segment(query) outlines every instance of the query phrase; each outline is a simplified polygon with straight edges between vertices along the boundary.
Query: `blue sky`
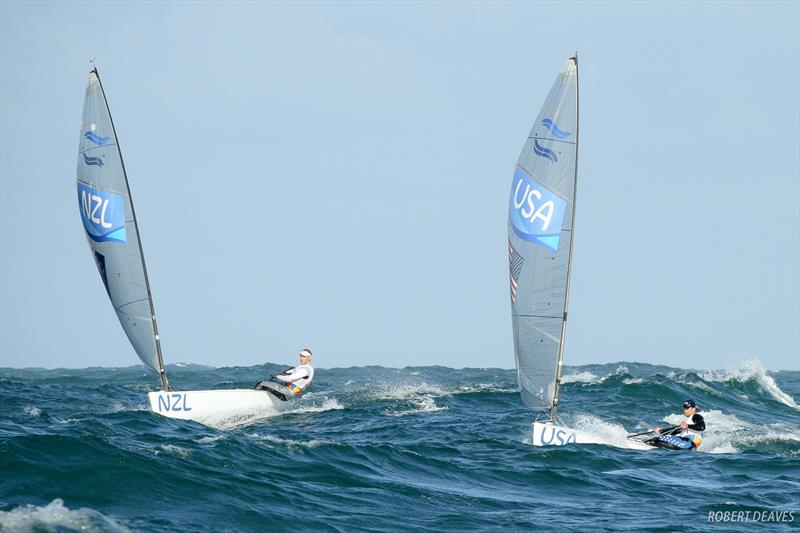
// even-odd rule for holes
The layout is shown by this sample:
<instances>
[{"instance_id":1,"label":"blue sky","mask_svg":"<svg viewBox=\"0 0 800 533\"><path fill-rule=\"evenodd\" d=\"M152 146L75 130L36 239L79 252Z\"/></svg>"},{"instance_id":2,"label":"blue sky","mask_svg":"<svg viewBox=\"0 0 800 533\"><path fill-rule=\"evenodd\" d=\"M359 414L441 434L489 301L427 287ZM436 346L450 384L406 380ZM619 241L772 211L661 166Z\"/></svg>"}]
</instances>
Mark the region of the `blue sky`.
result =
<instances>
[{"instance_id":1,"label":"blue sky","mask_svg":"<svg viewBox=\"0 0 800 533\"><path fill-rule=\"evenodd\" d=\"M75 194L75 169L82 104L90 57L96 59L116 125L139 220L166 360L221 366L293 361L299 348L312 346L318 367L382 364L513 367L506 244L507 197L514 166L530 126L565 59L580 51L581 129L576 230L566 364L636 361L695 368L722 368L742 359L759 359L769 369L800 369L800 110L800 6L797 2L625 3L260 3L12 2L0 2L0 366L124 366L138 362L110 306L86 245Z\"/></svg>"}]
</instances>

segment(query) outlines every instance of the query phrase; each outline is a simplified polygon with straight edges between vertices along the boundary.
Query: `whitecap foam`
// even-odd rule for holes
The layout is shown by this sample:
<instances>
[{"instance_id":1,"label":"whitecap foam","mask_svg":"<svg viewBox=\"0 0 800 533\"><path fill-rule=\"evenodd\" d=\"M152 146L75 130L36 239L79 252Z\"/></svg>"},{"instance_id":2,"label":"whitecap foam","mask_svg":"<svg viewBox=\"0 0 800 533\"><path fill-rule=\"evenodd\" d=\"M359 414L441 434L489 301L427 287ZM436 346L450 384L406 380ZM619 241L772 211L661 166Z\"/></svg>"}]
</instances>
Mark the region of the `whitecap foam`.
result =
<instances>
[{"instance_id":1,"label":"whitecap foam","mask_svg":"<svg viewBox=\"0 0 800 533\"><path fill-rule=\"evenodd\" d=\"M782 442L800 443L800 429L781 423L774 423L755 431L738 433L731 436L731 444L740 448L753 449L757 449L765 445Z\"/></svg>"},{"instance_id":2,"label":"whitecap foam","mask_svg":"<svg viewBox=\"0 0 800 533\"><path fill-rule=\"evenodd\" d=\"M37 407L33 406L28 406L24 408L24 412L30 416L33 417L38 417L41 413L41 409Z\"/></svg>"},{"instance_id":3,"label":"whitecap foam","mask_svg":"<svg viewBox=\"0 0 800 533\"><path fill-rule=\"evenodd\" d=\"M600 377L588 371L584 371L579 373L563 376L561 380L561 384L576 383L587 383L591 384L598 383L602 382L606 377Z\"/></svg>"},{"instance_id":4,"label":"whitecap foam","mask_svg":"<svg viewBox=\"0 0 800 533\"><path fill-rule=\"evenodd\" d=\"M262 435L253 433L248 436L265 444L284 447L312 449L322 445L336 444L334 441L323 439L312 439L308 441L302 441L294 439L284 438L272 435Z\"/></svg>"},{"instance_id":5,"label":"whitecap foam","mask_svg":"<svg viewBox=\"0 0 800 533\"><path fill-rule=\"evenodd\" d=\"M409 400L420 396L427 395L436 397L443 396L447 396L453 394L450 390L435 385L431 385L425 382L414 384L389 385L372 387L367 390L370 399L375 400Z\"/></svg>"},{"instance_id":6,"label":"whitecap foam","mask_svg":"<svg viewBox=\"0 0 800 533\"><path fill-rule=\"evenodd\" d=\"M718 393L715 390L707 384L700 381L695 381L686 383L687 386L691 388L699 389L707 393L716 394Z\"/></svg>"},{"instance_id":7,"label":"whitecap foam","mask_svg":"<svg viewBox=\"0 0 800 533\"><path fill-rule=\"evenodd\" d=\"M87 508L71 510L63 505L63 500L56 499L45 506L35 506L31 505L21 506L9 511L0 511L0 530L4 530L25 533L45 530L59 530L64 529L89 532L123 532L130 533L130 529L97 511Z\"/></svg>"},{"instance_id":8,"label":"whitecap foam","mask_svg":"<svg viewBox=\"0 0 800 533\"><path fill-rule=\"evenodd\" d=\"M591 414L578 414L574 416L574 429L579 432L579 443L603 444L623 448L639 448L641 445L637 442L633 442L627 438L629 433L621 424L605 421Z\"/></svg>"},{"instance_id":9,"label":"whitecap foam","mask_svg":"<svg viewBox=\"0 0 800 533\"><path fill-rule=\"evenodd\" d=\"M481 383L473 385L459 385L456 392L458 394L467 394L479 392L504 393L516 393L520 391L517 387L513 388L501 387L500 385L492 383Z\"/></svg>"},{"instance_id":10,"label":"whitecap foam","mask_svg":"<svg viewBox=\"0 0 800 533\"><path fill-rule=\"evenodd\" d=\"M156 454L160 450L168 453L182 457L187 457L191 455L191 451L185 448L176 445L166 444L158 447Z\"/></svg>"},{"instance_id":11,"label":"whitecap foam","mask_svg":"<svg viewBox=\"0 0 800 533\"><path fill-rule=\"evenodd\" d=\"M333 410L340 410L346 408L334 398L325 398L323 402L319 405L313 404L309 405L301 404L295 408L290 408L282 412L284 413L312 413L323 412Z\"/></svg>"},{"instance_id":12,"label":"whitecap foam","mask_svg":"<svg viewBox=\"0 0 800 533\"><path fill-rule=\"evenodd\" d=\"M277 416L285 411L275 407L265 407L265 408L253 410L252 408L240 411L228 411L222 414L207 417L197 421L207 426L220 430L229 430L247 426L261 420Z\"/></svg>"},{"instance_id":13,"label":"whitecap foam","mask_svg":"<svg viewBox=\"0 0 800 533\"><path fill-rule=\"evenodd\" d=\"M203 437L197 441L201 444L209 444L215 442L224 438L224 436L222 435L217 435L213 436L209 436Z\"/></svg>"},{"instance_id":14,"label":"whitecap foam","mask_svg":"<svg viewBox=\"0 0 800 533\"><path fill-rule=\"evenodd\" d=\"M619 375L628 374L630 370L624 366L619 366L615 371L603 376L598 376L589 371L585 371L561 377L561 384L572 383L578 383L597 384L602 383L611 377ZM637 383L640 381L633 381Z\"/></svg>"},{"instance_id":15,"label":"whitecap foam","mask_svg":"<svg viewBox=\"0 0 800 533\"><path fill-rule=\"evenodd\" d=\"M449 410L446 406L438 406L435 402L434 398L427 396L413 399L409 401L410 407L409 409L392 410L384 412L387 416L403 416L415 414L436 412Z\"/></svg>"},{"instance_id":16,"label":"whitecap foam","mask_svg":"<svg viewBox=\"0 0 800 533\"><path fill-rule=\"evenodd\" d=\"M706 381L718 382L737 381L742 383L753 380L766 392L778 401L799 411L800 407L792 397L784 392L780 388L774 380L763 367L762 363L758 359L744 360L737 368L722 370L701 371L699 375Z\"/></svg>"}]
</instances>

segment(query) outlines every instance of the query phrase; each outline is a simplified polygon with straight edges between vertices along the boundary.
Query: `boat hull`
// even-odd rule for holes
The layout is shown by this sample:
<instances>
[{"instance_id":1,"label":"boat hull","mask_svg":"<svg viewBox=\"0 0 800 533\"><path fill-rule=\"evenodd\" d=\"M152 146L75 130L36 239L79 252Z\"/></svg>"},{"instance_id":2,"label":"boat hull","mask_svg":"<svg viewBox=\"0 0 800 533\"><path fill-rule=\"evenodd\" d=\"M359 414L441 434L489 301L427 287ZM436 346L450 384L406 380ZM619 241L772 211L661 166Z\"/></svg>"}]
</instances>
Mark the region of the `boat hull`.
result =
<instances>
[{"instance_id":1,"label":"boat hull","mask_svg":"<svg viewBox=\"0 0 800 533\"><path fill-rule=\"evenodd\" d=\"M623 448L639 450L651 450L655 448L640 441L632 439L620 438L610 438L607 436L593 434L589 432L572 429L556 425L550 422L534 422L532 425L532 442L534 446L563 446L569 444L604 444Z\"/></svg>"},{"instance_id":2,"label":"boat hull","mask_svg":"<svg viewBox=\"0 0 800 533\"><path fill-rule=\"evenodd\" d=\"M150 392L148 396L150 408L153 412L171 418L185 420L192 420L203 423L212 422L234 417L268 416L280 412L284 405L290 402L283 402L266 391L250 389L230 389L226 390L211 390L156 392Z\"/></svg>"}]
</instances>

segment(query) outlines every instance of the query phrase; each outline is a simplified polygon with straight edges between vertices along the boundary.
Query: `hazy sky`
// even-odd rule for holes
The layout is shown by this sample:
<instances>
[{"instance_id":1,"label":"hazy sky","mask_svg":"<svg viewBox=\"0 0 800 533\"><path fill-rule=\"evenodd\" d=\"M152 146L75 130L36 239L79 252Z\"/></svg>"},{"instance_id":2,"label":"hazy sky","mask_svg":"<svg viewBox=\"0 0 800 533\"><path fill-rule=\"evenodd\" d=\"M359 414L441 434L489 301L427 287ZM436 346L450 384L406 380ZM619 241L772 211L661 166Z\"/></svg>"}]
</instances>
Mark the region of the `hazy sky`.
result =
<instances>
[{"instance_id":1,"label":"hazy sky","mask_svg":"<svg viewBox=\"0 0 800 533\"><path fill-rule=\"evenodd\" d=\"M141 230L166 362L192 362L218 366L294 361L302 346L313 348L317 366L382 365L513 366L506 239L507 202L515 163L535 116L566 58L579 50L581 114L577 212L566 364L637 361L695 368L725 368L741 358L759 358L768 369L800 369L800 73L800 6L799 2L621 3L367 3L1 2L0 366L125 366L138 362L113 312L85 241L75 193L75 170L82 105L90 58L95 57L115 122Z\"/></svg>"}]
</instances>

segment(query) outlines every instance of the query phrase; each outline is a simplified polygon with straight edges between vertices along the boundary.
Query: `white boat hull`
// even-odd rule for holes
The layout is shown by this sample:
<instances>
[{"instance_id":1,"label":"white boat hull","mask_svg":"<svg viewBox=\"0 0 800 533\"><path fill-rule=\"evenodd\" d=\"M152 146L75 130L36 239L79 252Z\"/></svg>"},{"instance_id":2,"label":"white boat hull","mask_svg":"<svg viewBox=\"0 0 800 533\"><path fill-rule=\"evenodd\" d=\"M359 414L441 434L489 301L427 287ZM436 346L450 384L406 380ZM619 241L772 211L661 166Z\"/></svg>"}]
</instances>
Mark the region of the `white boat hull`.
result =
<instances>
[{"instance_id":1,"label":"white boat hull","mask_svg":"<svg viewBox=\"0 0 800 533\"><path fill-rule=\"evenodd\" d=\"M627 438L623 435L618 437L606 435L601 435L589 432L572 429L556 425L550 422L533 422L532 427L532 441L534 446L561 446L569 444L603 444L623 448L639 450L651 450L655 448L637 440Z\"/></svg>"},{"instance_id":2,"label":"white boat hull","mask_svg":"<svg viewBox=\"0 0 800 533\"><path fill-rule=\"evenodd\" d=\"M250 389L229 389L227 390L212 390L156 392L150 392L148 396L150 408L153 412L170 418L195 421L206 424L214 424L226 419L235 418L249 418L274 415L280 412L285 404L290 403L281 401L266 391Z\"/></svg>"}]
</instances>

